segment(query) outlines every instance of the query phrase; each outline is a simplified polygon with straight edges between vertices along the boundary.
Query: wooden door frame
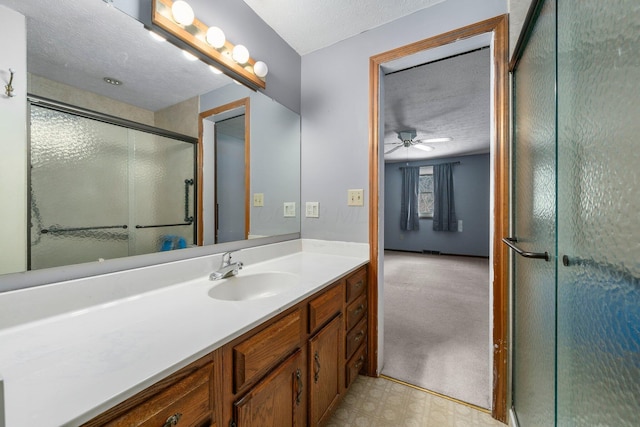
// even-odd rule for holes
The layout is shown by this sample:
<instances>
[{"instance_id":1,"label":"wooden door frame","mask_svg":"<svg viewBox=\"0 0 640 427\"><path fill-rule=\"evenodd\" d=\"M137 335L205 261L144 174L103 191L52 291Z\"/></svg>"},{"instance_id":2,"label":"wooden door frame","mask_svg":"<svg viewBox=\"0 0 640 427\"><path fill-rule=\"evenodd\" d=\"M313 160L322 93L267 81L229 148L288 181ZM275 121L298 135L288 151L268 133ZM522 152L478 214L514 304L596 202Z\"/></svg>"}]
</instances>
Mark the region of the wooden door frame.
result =
<instances>
[{"instance_id":1,"label":"wooden door frame","mask_svg":"<svg viewBox=\"0 0 640 427\"><path fill-rule=\"evenodd\" d=\"M493 345L492 416L501 422L507 423L507 408L509 364L508 345L509 299L508 276L508 253L500 238L508 235L509 219L509 123L508 64L508 15L505 14L404 46L370 57L369 68L370 87L369 92L370 129L369 134L369 179L370 183L369 226L370 264L368 280L369 304L368 338L369 342L368 375L378 376L378 268L379 250L378 243L379 217L379 136L380 68L384 63L429 49L453 43L459 40L487 33L492 33L493 113L491 151L494 166L493 173L493 235L491 244L493 257L492 309L493 315L492 335Z\"/></svg>"},{"instance_id":2,"label":"wooden door frame","mask_svg":"<svg viewBox=\"0 0 640 427\"><path fill-rule=\"evenodd\" d=\"M245 148L244 152L245 158L245 172L244 176L245 182L245 192L244 196L245 214L245 224L244 239L248 239L250 228L250 203L251 199L250 194L250 98L246 97L205 111L199 114L198 146L197 177L198 190L197 213L198 222L197 225L197 244L202 247L204 239L203 191L203 169L204 161L203 144L204 120L213 115L220 114L226 111L244 107L245 113L245 121L244 138ZM216 206L217 204L217 191L216 193Z\"/></svg>"}]
</instances>

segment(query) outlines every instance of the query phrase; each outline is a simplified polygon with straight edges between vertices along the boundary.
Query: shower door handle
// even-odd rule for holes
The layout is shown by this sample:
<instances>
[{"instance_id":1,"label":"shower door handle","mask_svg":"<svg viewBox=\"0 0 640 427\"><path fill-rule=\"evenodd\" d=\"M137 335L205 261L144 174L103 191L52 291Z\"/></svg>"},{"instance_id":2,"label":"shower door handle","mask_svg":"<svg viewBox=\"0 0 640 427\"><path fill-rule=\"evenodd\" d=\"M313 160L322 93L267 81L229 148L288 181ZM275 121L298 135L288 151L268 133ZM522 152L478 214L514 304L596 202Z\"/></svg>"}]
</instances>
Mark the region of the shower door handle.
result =
<instances>
[{"instance_id":1,"label":"shower door handle","mask_svg":"<svg viewBox=\"0 0 640 427\"><path fill-rule=\"evenodd\" d=\"M193 222L193 216L189 216L189 188L194 185L194 180L192 179L185 179L184 181L185 187L184 204L185 214L184 221L189 223Z\"/></svg>"},{"instance_id":2,"label":"shower door handle","mask_svg":"<svg viewBox=\"0 0 640 427\"><path fill-rule=\"evenodd\" d=\"M502 238L503 242L521 256L526 258L539 259L543 259L548 262L550 259L548 252L540 253L542 252L531 252L523 251L514 244L518 242L517 238L512 237Z\"/></svg>"}]
</instances>

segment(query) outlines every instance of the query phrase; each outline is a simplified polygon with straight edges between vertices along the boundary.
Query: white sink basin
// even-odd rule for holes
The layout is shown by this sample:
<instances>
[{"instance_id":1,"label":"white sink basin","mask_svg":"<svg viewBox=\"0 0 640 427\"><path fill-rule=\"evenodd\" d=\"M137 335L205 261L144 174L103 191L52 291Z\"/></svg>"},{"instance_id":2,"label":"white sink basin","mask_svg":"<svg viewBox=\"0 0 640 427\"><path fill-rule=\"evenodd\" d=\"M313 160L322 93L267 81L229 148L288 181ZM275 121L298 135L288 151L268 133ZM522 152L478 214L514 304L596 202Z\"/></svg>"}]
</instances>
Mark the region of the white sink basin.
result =
<instances>
[{"instance_id":1,"label":"white sink basin","mask_svg":"<svg viewBox=\"0 0 640 427\"><path fill-rule=\"evenodd\" d=\"M233 276L229 278L220 280L208 293L211 298L229 301L241 301L265 298L277 295L300 284L300 278L298 274L283 272L273 272L253 273L243 274L241 271L238 276Z\"/></svg>"}]
</instances>

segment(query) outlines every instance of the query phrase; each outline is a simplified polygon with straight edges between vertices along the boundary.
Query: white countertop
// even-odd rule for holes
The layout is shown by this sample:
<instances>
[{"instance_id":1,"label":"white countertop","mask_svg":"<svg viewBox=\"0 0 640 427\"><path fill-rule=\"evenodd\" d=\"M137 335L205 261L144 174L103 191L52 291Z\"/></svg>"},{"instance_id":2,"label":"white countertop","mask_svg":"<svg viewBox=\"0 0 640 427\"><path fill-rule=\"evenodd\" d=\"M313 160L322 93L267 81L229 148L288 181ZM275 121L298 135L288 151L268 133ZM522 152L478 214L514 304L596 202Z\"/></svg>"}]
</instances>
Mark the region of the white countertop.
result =
<instances>
[{"instance_id":1,"label":"white countertop","mask_svg":"<svg viewBox=\"0 0 640 427\"><path fill-rule=\"evenodd\" d=\"M246 266L239 275L270 271L281 271L300 274L300 285L268 298L235 302L211 299L207 293L215 284L205 276L184 282L74 310L0 329L0 377L4 382L5 427L77 425L91 418L222 345L326 286L339 277L354 270L369 260L362 250L349 251L323 243L310 248ZM242 250L235 257L242 261ZM0 308L3 301L0 293Z\"/></svg>"}]
</instances>

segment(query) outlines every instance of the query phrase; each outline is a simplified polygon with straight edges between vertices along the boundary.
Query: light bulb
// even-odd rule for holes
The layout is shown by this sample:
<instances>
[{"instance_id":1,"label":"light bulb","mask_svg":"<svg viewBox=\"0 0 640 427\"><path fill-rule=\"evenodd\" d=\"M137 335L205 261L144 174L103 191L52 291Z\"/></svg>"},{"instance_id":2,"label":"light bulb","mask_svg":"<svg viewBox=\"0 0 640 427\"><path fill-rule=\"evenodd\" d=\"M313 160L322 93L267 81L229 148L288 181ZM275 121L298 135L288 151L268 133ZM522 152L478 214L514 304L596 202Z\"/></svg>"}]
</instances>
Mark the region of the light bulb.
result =
<instances>
[{"instance_id":1,"label":"light bulb","mask_svg":"<svg viewBox=\"0 0 640 427\"><path fill-rule=\"evenodd\" d=\"M213 73L218 75L222 74L222 70L221 72L219 69L215 67L210 65L209 67L212 73L213 71Z\"/></svg>"},{"instance_id":2,"label":"light bulb","mask_svg":"<svg viewBox=\"0 0 640 427\"><path fill-rule=\"evenodd\" d=\"M194 12L190 5L186 1L180 0L176 0L173 4L171 8L172 14L175 21L179 24L184 26L188 26L192 24L195 18Z\"/></svg>"},{"instance_id":3,"label":"light bulb","mask_svg":"<svg viewBox=\"0 0 640 427\"><path fill-rule=\"evenodd\" d=\"M264 78L268 73L268 69L267 64L262 61L257 61L254 65L253 67L255 75L261 78Z\"/></svg>"},{"instance_id":4,"label":"light bulb","mask_svg":"<svg viewBox=\"0 0 640 427\"><path fill-rule=\"evenodd\" d=\"M220 48L224 46L226 40L224 32L218 27L210 27L206 33L206 40L209 44L215 48Z\"/></svg>"},{"instance_id":5,"label":"light bulb","mask_svg":"<svg viewBox=\"0 0 640 427\"><path fill-rule=\"evenodd\" d=\"M183 50L182 49L182 53L184 57L190 61L196 61L198 58L194 55L187 51Z\"/></svg>"},{"instance_id":6,"label":"light bulb","mask_svg":"<svg viewBox=\"0 0 640 427\"><path fill-rule=\"evenodd\" d=\"M242 64L246 63L249 59L250 55L248 50L245 46L241 45L236 45L233 49L232 53L232 57L237 63Z\"/></svg>"},{"instance_id":7,"label":"light bulb","mask_svg":"<svg viewBox=\"0 0 640 427\"><path fill-rule=\"evenodd\" d=\"M156 41L161 42L163 42L167 40L162 36L155 32L151 31L149 31L150 36Z\"/></svg>"}]
</instances>

